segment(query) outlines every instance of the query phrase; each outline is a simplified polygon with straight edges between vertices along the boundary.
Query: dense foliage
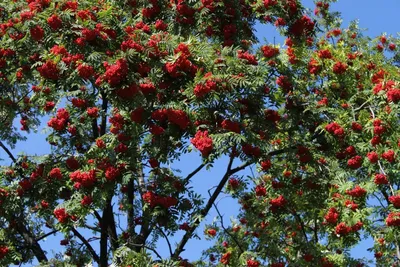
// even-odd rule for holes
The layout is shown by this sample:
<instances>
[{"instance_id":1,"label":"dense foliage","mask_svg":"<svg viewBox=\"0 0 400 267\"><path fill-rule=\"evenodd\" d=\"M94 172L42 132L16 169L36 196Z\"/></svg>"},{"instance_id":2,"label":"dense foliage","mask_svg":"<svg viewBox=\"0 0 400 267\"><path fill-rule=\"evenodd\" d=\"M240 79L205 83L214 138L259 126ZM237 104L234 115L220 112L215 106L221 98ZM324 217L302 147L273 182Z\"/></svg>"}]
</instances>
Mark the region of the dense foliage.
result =
<instances>
[{"instance_id":1,"label":"dense foliage","mask_svg":"<svg viewBox=\"0 0 400 267\"><path fill-rule=\"evenodd\" d=\"M365 38L354 22L347 28L341 28L339 14L330 11L331 0L316 1L314 13L307 12L298 0L79 0L15 0L0 6L0 146L12 162L10 166L3 166L0 175L0 265L31 262L35 259L43 266L83 266L90 262L103 266L113 263L120 266L362 266L369 263L348 252L365 237L372 237L377 267L400 264L400 184L399 177L400 125L398 120L400 93L397 53L398 40L386 35L373 39ZM47 118L48 140L52 153L40 156L14 156L9 148L24 139L20 131L34 132L42 119ZM199 226L213 208L221 215L215 201L222 192L230 195L241 204L240 216L228 226L220 219L203 229ZM226 169L224 176L215 179L215 187L208 196L201 196L191 184L201 170ZM180 256L187 243L196 235L216 241L199 259L184 260ZM273 24L287 40L283 46L260 42L254 35L255 23ZM186 176L168 166L190 153L199 153L203 163ZM66 247L65 254L50 256L39 243L58 234L65 236L60 245ZM170 257L162 259L156 245L159 238L168 241ZM240 173L253 165L258 168L251 178ZM184 234L175 246L168 240L182 230ZM228 159L226 167L213 164L220 158ZM92 235L82 234L81 229L91 230ZM19 120L21 129L14 127Z\"/></svg>"}]
</instances>

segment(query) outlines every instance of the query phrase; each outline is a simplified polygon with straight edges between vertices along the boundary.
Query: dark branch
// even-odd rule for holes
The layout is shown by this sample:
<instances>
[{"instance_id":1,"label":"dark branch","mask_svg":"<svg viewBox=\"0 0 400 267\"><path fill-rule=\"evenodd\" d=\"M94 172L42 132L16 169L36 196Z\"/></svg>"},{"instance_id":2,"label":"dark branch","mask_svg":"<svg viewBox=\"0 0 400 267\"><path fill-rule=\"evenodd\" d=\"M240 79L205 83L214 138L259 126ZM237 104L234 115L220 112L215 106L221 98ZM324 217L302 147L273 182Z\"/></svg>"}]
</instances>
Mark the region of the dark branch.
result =
<instances>
[{"instance_id":1,"label":"dark branch","mask_svg":"<svg viewBox=\"0 0 400 267\"><path fill-rule=\"evenodd\" d=\"M16 159L8 148L0 141L0 146L7 154L14 163L17 163Z\"/></svg>"},{"instance_id":2,"label":"dark branch","mask_svg":"<svg viewBox=\"0 0 400 267\"><path fill-rule=\"evenodd\" d=\"M241 252L241 254L245 252L244 251L239 242L226 228L224 225L223 218L223 217L220 212L216 204L214 202L213 205L220 219L220 223L222 228L226 234L228 234L232 240L233 240L240 250ZM208 192L211 198L211 194L209 190Z\"/></svg>"},{"instance_id":3,"label":"dark branch","mask_svg":"<svg viewBox=\"0 0 400 267\"><path fill-rule=\"evenodd\" d=\"M104 135L106 132L107 120L107 116L108 100L105 94L102 91L101 95L103 99L102 105L102 109L103 113L102 118L100 129L100 136Z\"/></svg>"},{"instance_id":4,"label":"dark branch","mask_svg":"<svg viewBox=\"0 0 400 267\"><path fill-rule=\"evenodd\" d=\"M130 180L127 186L128 188L127 192L128 204L127 220L128 222L128 230L129 234L130 234L134 233L135 229L134 216L134 183L133 179L131 180Z\"/></svg>"},{"instance_id":5,"label":"dark branch","mask_svg":"<svg viewBox=\"0 0 400 267\"><path fill-rule=\"evenodd\" d=\"M140 248L144 248L149 250L155 253L157 257L161 260L162 260L162 258L160 254L154 249L145 245L139 244L129 244L132 246Z\"/></svg>"},{"instance_id":6,"label":"dark branch","mask_svg":"<svg viewBox=\"0 0 400 267\"><path fill-rule=\"evenodd\" d=\"M111 204L111 200L110 200L108 209L107 210L108 214L107 219L108 217L108 227L107 229L110 240L112 251L116 251L117 250L119 246L118 242L118 238L116 230L116 226L115 219L112 206Z\"/></svg>"},{"instance_id":7,"label":"dark branch","mask_svg":"<svg viewBox=\"0 0 400 267\"><path fill-rule=\"evenodd\" d=\"M245 169L247 167L253 164L254 164L254 162L250 162L252 161L245 163L231 170L231 174L233 174L240 171Z\"/></svg>"},{"instance_id":8,"label":"dark branch","mask_svg":"<svg viewBox=\"0 0 400 267\"><path fill-rule=\"evenodd\" d=\"M23 222L22 218L16 218L17 224L17 229L25 241L27 245L32 251L36 258L39 262L47 262L48 260L43 249L41 247L37 240L36 241L33 235L27 228L23 223Z\"/></svg>"},{"instance_id":9,"label":"dark branch","mask_svg":"<svg viewBox=\"0 0 400 267\"><path fill-rule=\"evenodd\" d=\"M100 252L100 261L99 265L102 267L104 266L108 266L108 237L110 240L111 248L113 252L119 247L115 221L112 205L112 196L106 200L105 209L104 207L101 221Z\"/></svg>"},{"instance_id":10,"label":"dark branch","mask_svg":"<svg viewBox=\"0 0 400 267\"><path fill-rule=\"evenodd\" d=\"M106 207L103 210L102 219L101 217L100 225L101 229L100 244L100 259L99 266L102 267L107 267L108 265L108 245L107 247L108 241L108 230L107 232L108 226L108 215L107 208L108 210L110 200L108 199L106 203Z\"/></svg>"},{"instance_id":11,"label":"dark branch","mask_svg":"<svg viewBox=\"0 0 400 267\"><path fill-rule=\"evenodd\" d=\"M84 244L91 254L93 258L93 260L97 262L98 263L100 263L100 259L96 252L87 240L73 227L72 226L71 230L78 239L80 239L83 244Z\"/></svg>"},{"instance_id":12,"label":"dark branch","mask_svg":"<svg viewBox=\"0 0 400 267\"><path fill-rule=\"evenodd\" d=\"M389 196L386 191L382 188L380 190L384 197L388 205L392 204L391 203L389 199Z\"/></svg>"},{"instance_id":13,"label":"dark branch","mask_svg":"<svg viewBox=\"0 0 400 267\"><path fill-rule=\"evenodd\" d=\"M231 169L232 163L233 165L234 156L231 156L228 165L227 170L224 175L217 187L208 201L206 205L200 212L201 217L197 217L193 223L190 229L185 234L182 238L175 250L174 255L173 253L173 258L177 259L182 251L183 251L186 244L192 236L194 232L200 224L203 218L208 214L216 199L222 190L227 181L231 175L243 169L252 164L252 163L248 162L234 169Z\"/></svg>"},{"instance_id":14,"label":"dark branch","mask_svg":"<svg viewBox=\"0 0 400 267\"><path fill-rule=\"evenodd\" d=\"M25 241L28 246L32 251L39 262L47 262L48 260L45 254L44 250L43 250L38 242L41 239L35 239L34 236L26 226L23 219L21 218L16 218L17 223L17 229ZM16 158L13 155L9 149L0 141L0 147L5 151L12 161L16 164L17 162ZM22 170L19 170L22 178L23 176Z\"/></svg>"},{"instance_id":15,"label":"dark branch","mask_svg":"<svg viewBox=\"0 0 400 267\"><path fill-rule=\"evenodd\" d=\"M91 226L87 224L85 224L85 228L87 228L95 232L100 232L100 229L97 227Z\"/></svg>"},{"instance_id":16,"label":"dark branch","mask_svg":"<svg viewBox=\"0 0 400 267\"><path fill-rule=\"evenodd\" d=\"M94 209L94 214L96 218L99 222L100 224L102 219L99 213L95 210Z\"/></svg>"},{"instance_id":17,"label":"dark branch","mask_svg":"<svg viewBox=\"0 0 400 267\"><path fill-rule=\"evenodd\" d=\"M99 131L96 117L95 119L92 120L92 127L93 135L93 139L97 139L99 136Z\"/></svg>"},{"instance_id":18,"label":"dark branch","mask_svg":"<svg viewBox=\"0 0 400 267\"><path fill-rule=\"evenodd\" d=\"M157 228L165 238L168 246L171 257L173 256L173 254L171 244L169 240L167 235L165 234L161 228L157 227Z\"/></svg>"},{"instance_id":19,"label":"dark branch","mask_svg":"<svg viewBox=\"0 0 400 267\"><path fill-rule=\"evenodd\" d=\"M298 215L296 211L293 210L292 213L298 221L300 223L301 229L305 239L306 243L308 243L308 238L305 230L305 226L303 221L299 215Z\"/></svg>"},{"instance_id":20,"label":"dark branch","mask_svg":"<svg viewBox=\"0 0 400 267\"><path fill-rule=\"evenodd\" d=\"M201 169L203 169L204 166L205 168L205 164L202 164L198 167L185 178L183 184L186 185L192 177L198 173Z\"/></svg>"},{"instance_id":21,"label":"dark branch","mask_svg":"<svg viewBox=\"0 0 400 267\"><path fill-rule=\"evenodd\" d=\"M40 237L36 239L37 242L49 236L58 232L58 230L54 230L52 231L47 233Z\"/></svg>"},{"instance_id":22,"label":"dark branch","mask_svg":"<svg viewBox=\"0 0 400 267\"><path fill-rule=\"evenodd\" d=\"M173 257L177 259L182 251L183 251L186 244L192 236L194 232L200 224L203 218L208 214L216 199L221 192L223 188L230 176L246 168L255 163L252 161L246 162L239 166L231 170L234 158L235 157L231 156L228 165L227 170L217 187L212 195L209 199L206 205L200 212L201 217L197 217L193 223L189 231L185 233L175 250ZM291 147L273 151L269 152L267 155L272 156L280 154L291 151L298 146L291 146Z\"/></svg>"},{"instance_id":23,"label":"dark branch","mask_svg":"<svg viewBox=\"0 0 400 267\"><path fill-rule=\"evenodd\" d=\"M318 233L317 218L318 220L317 213L314 219L314 230L313 228L314 234L314 238L315 244L318 244L319 240L318 239Z\"/></svg>"}]
</instances>

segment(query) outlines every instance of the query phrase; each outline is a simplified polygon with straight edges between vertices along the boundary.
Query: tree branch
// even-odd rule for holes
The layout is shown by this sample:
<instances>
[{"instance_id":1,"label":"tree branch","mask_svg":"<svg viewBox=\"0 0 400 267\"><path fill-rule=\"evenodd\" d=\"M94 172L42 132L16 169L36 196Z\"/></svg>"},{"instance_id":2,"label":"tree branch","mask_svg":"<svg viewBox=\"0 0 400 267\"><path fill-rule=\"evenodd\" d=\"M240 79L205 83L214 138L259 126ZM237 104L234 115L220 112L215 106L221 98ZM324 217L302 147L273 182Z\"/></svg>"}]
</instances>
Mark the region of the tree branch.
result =
<instances>
[{"instance_id":1,"label":"tree branch","mask_svg":"<svg viewBox=\"0 0 400 267\"><path fill-rule=\"evenodd\" d=\"M99 222L100 224L102 219L102 218L99 213L95 210L94 209L94 214L96 218Z\"/></svg>"},{"instance_id":2,"label":"tree branch","mask_svg":"<svg viewBox=\"0 0 400 267\"><path fill-rule=\"evenodd\" d=\"M37 240L36 241L33 235L26 227L23 223L23 222L22 218L18 218L14 220L18 221L17 222L17 229L25 241L28 246L32 251L35 256L39 262L47 262L48 260L43 249L41 247Z\"/></svg>"},{"instance_id":3,"label":"tree branch","mask_svg":"<svg viewBox=\"0 0 400 267\"><path fill-rule=\"evenodd\" d=\"M199 216L196 218L191 227L185 234L182 238L175 250L173 256L173 258L177 259L182 251L183 251L186 244L192 236L194 232L200 224L203 219L209 212L213 204L231 175L239 171L244 169L248 166L252 164L252 162L245 163L238 167L231 169L233 162L234 158L235 157L231 155L226 172L212 195L209 199L206 205L200 212L201 217Z\"/></svg>"},{"instance_id":4,"label":"tree branch","mask_svg":"<svg viewBox=\"0 0 400 267\"><path fill-rule=\"evenodd\" d=\"M173 256L173 254L171 244L169 240L167 235L166 235L160 227L157 227L157 228L165 238L168 246L171 257Z\"/></svg>"},{"instance_id":5,"label":"tree branch","mask_svg":"<svg viewBox=\"0 0 400 267\"><path fill-rule=\"evenodd\" d=\"M128 188L127 192L128 206L127 218L128 226L128 230L129 234L130 234L135 232L134 215L134 183L133 179L131 180L130 180L127 186Z\"/></svg>"},{"instance_id":6,"label":"tree branch","mask_svg":"<svg viewBox=\"0 0 400 267\"><path fill-rule=\"evenodd\" d=\"M253 164L254 164L254 162L250 161L246 163L244 163L241 165L231 170L230 173L231 175L242 170L243 170L249 166Z\"/></svg>"},{"instance_id":7,"label":"tree branch","mask_svg":"<svg viewBox=\"0 0 400 267\"><path fill-rule=\"evenodd\" d=\"M101 92L102 100L103 98L102 107L102 111L103 111L101 124L100 129L100 136L103 136L106 132L107 120L107 116L108 100L104 92Z\"/></svg>"},{"instance_id":8,"label":"tree branch","mask_svg":"<svg viewBox=\"0 0 400 267\"><path fill-rule=\"evenodd\" d=\"M192 172L185 178L183 184L186 185L192 177L198 173L201 169L204 169L202 168L206 166L205 165L204 163L200 165Z\"/></svg>"},{"instance_id":9,"label":"tree branch","mask_svg":"<svg viewBox=\"0 0 400 267\"><path fill-rule=\"evenodd\" d=\"M109 204L109 206L107 210L108 214L107 219L108 217L108 226L107 228L108 234L110 238L111 247L113 252L116 251L119 246L118 241L118 236L117 236L115 220L113 210L111 203L111 198Z\"/></svg>"},{"instance_id":10,"label":"tree branch","mask_svg":"<svg viewBox=\"0 0 400 267\"><path fill-rule=\"evenodd\" d=\"M230 176L240 171L255 163L252 161L246 162L239 166L231 170L234 158L235 157L231 156L228 165L227 170L217 187L213 194L209 199L206 205L200 212L201 217L197 217L193 223L190 229L184 235L174 251L173 258L177 259L184 249L184 247L191 237L205 216L206 216L213 205L216 199L221 192L223 188ZM287 152L297 147L297 145L291 147L278 150L272 151L267 154L270 156L277 155L282 153Z\"/></svg>"},{"instance_id":11,"label":"tree branch","mask_svg":"<svg viewBox=\"0 0 400 267\"><path fill-rule=\"evenodd\" d=\"M305 239L306 243L308 243L308 238L305 230L305 226L303 221L300 216L299 216L295 210L293 210L292 213L298 221L300 223L301 229Z\"/></svg>"},{"instance_id":12,"label":"tree branch","mask_svg":"<svg viewBox=\"0 0 400 267\"><path fill-rule=\"evenodd\" d=\"M93 137L94 140L98 138L99 136L99 131L98 127L97 120L95 117L92 121L92 125Z\"/></svg>"},{"instance_id":13,"label":"tree branch","mask_svg":"<svg viewBox=\"0 0 400 267\"><path fill-rule=\"evenodd\" d=\"M131 245L136 247L143 248L147 249L155 253L157 257L161 260L162 260L162 258L160 254L154 249L145 245L141 244L131 244Z\"/></svg>"},{"instance_id":14,"label":"tree branch","mask_svg":"<svg viewBox=\"0 0 400 267\"><path fill-rule=\"evenodd\" d=\"M14 219L18 222L17 225L17 229L18 231L21 235L32 251L39 262L47 262L48 260L43 249L41 247L39 243L38 242L43 238L36 239L35 240L34 236L25 225L23 219L21 218ZM12 161L16 164L17 162L16 158L13 155L9 149L4 145L2 141L0 141L0 147L5 151ZM23 174L21 170L20 171L21 177L23 177ZM42 238L46 237L46 234L45 236Z\"/></svg>"},{"instance_id":15,"label":"tree branch","mask_svg":"<svg viewBox=\"0 0 400 267\"><path fill-rule=\"evenodd\" d=\"M102 267L107 267L108 265L108 245L107 247L109 234L108 228L109 226L109 210L111 206L111 202L112 198L108 198L106 202L105 209L104 207L102 217L100 223L101 228L100 245L100 259L99 266Z\"/></svg>"},{"instance_id":16,"label":"tree branch","mask_svg":"<svg viewBox=\"0 0 400 267\"><path fill-rule=\"evenodd\" d=\"M220 219L220 223L222 228L226 234L228 234L231 239L233 240L240 250L241 252L241 254L245 252L244 251L240 244L234 236L228 231L224 225L223 218L223 217L220 212L216 204L214 202L213 205ZM211 197L210 189L208 192L210 196Z\"/></svg>"},{"instance_id":17,"label":"tree branch","mask_svg":"<svg viewBox=\"0 0 400 267\"><path fill-rule=\"evenodd\" d=\"M140 169L137 170L137 175L138 179L139 189L140 194L143 194L145 189L145 182L143 172L141 168L143 167L141 166L140 165Z\"/></svg>"},{"instance_id":18,"label":"tree branch","mask_svg":"<svg viewBox=\"0 0 400 267\"><path fill-rule=\"evenodd\" d=\"M85 228L87 228L95 232L100 232L100 229L96 227L88 225L89 224L85 224Z\"/></svg>"},{"instance_id":19,"label":"tree branch","mask_svg":"<svg viewBox=\"0 0 400 267\"><path fill-rule=\"evenodd\" d=\"M58 230L54 230L50 232L49 232L38 238L35 240L38 242L43 239L49 236L58 232Z\"/></svg>"},{"instance_id":20,"label":"tree branch","mask_svg":"<svg viewBox=\"0 0 400 267\"><path fill-rule=\"evenodd\" d=\"M142 244L144 245L149 235L151 234L152 230L150 226L150 220L147 218L150 218L149 210L148 209L146 210L142 210L143 223L142 224L139 235L135 238L135 242L134 243ZM137 171L138 180L139 186L139 191L141 195L143 195L145 187L143 172L141 168L140 167ZM143 206L144 208L144 203Z\"/></svg>"},{"instance_id":21,"label":"tree branch","mask_svg":"<svg viewBox=\"0 0 400 267\"><path fill-rule=\"evenodd\" d=\"M72 226L71 230L77 238L81 240L81 241L86 247L88 249L92 256L94 261L96 261L96 263L100 264L100 259L96 252L87 240L73 227Z\"/></svg>"},{"instance_id":22,"label":"tree branch","mask_svg":"<svg viewBox=\"0 0 400 267\"><path fill-rule=\"evenodd\" d=\"M380 169L383 175L384 174L386 177L386 173L380 161L381 160L378 160L378 164ZM395 195L394 190L391 184L390 183L388 184L391 191L392 195Z\"/></svg>"},{"instance_id":23,"label":"tree branch","mask_svg":"<svg viewBox=\"0 0 400 267\"><path fill-rule=\"evenodd\" d=\"M0 146L7 154L14 163L17 163L16 159L11 152L2 142L1 140L0 142Z\"/></svg>"},{"instance_id":24,"label":"tree branch","mask_svg":"<svg viewBox=\"0 0 400 267\"><path fill-rule=\"evenodd\" d=\"M319 240L318 239L318 229L317 222L318 216L316 212L314 220L314 230L313 228L314 234L314 238L315 244L318 244Z\"/></svg>"}]
</instances>

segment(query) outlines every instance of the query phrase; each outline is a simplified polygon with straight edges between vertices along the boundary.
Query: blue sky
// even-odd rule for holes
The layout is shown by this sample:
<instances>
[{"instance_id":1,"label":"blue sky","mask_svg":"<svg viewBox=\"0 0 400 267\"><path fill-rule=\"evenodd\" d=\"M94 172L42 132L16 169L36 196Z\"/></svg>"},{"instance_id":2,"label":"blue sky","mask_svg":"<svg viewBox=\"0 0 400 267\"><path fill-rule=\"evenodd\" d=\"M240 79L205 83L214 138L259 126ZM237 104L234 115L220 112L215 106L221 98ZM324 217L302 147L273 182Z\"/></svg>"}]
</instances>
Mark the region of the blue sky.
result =
<instances>
[{"instance_id":1,"label":"blue sky","mask_svg":"<svg viewBox=\"0 0 400 267\"><path fill-rule=\"evenodd\" d=\"M400 0L386 0L382 1L370 0L343 0L336 3L332 4L333 9L342 12L343 24L345 27L351 20L358 19L360 28L368 28L365 34L373 37L379 35L384 32L388 34L396 35L400 21L399 10L400 12ZM193 187L206 198L208 197L207 190L216 185L224 173L226 164L223 162L227 160L223 158L220 162L215 164L216 167L209 171L203 170L193 179ZM49 146L39 128L38 134L29 134L28 141L19 143L13 151L14 154L21 152L28 154L44 154L49 152ZM182 158L180 162L173 165L172 168L182 169L182 175L189 173L199 165L201 160L198 153L195 152ZM187 245L186 250L182 255L183 258L196 259L201 255L201 251L207 248L210 243L206 241L193 239ZM228 197L223 196L219 198L219 206L226 222L237 213L238 207L237 203ZM272 27L268 27L264 25L256 25L257 37L262 41L264 37L270 42L274 42L274 36L277 43L283 41L279 35ZM365 249L372 245L371 240L366 240L352 251L355 257L363 257L372 258L372 255L367 253ZM49 250L59 247L59 242L61 237L51 237L42 244L44 249ZM168 256L168 251L167 246L164 241L160 241L159 247L161 256ZM206 222L210 223L217 214L213 209ZM305 6L313 8L313 1L307 0L303 2ZM7 157L4 152L0 150L0 158L6 159ZM201 235L204 228L204 222L197 232ZM182 234L178 234L171 242L178 241ZM248 171L240 173L246 175L251 173Z\"/></svg>"}]
</instances>

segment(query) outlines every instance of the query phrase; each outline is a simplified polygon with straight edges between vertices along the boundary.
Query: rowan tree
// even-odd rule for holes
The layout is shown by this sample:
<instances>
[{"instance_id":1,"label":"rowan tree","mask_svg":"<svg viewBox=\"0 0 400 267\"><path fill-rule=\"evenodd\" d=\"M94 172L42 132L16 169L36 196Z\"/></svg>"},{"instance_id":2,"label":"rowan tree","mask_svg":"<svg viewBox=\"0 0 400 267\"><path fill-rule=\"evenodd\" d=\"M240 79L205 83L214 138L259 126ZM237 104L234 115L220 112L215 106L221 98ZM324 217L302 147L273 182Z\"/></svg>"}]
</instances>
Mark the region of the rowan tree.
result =
<instances>
[{"instance_id":1,"label":"rowan tree","mask_svg":"<svg viewBox=\"0 0 400 267\"><path fill-rule=\"evenodd\" d=\"M0 171L0 265L31 263L35 259L43 266L83 266L91 262L106 267L112 262L118 266L362 266L367 262L348 252L365 237L372 237L376 242L372 249L378 266L398 266L400 260L399 235L400 217L399 170L400 125L398 121L400 95L397 47L400 41L385 34L374 39L365 38L355 22L345 28L340 23L340 14L330 11L331 0L316 1L314 13L307 11L298 0L204 0L198 1L170 0L83 0L79 1L15 0L0 7L0 93L0 145L11 162ZM15 156L10 149L25 139L20 131L33 132L45 118L48 128L47 139L52 151L41 156ZM211 172L220 158L227 158L225 175L215 178L215 187L208 196L201 196L190 184L204 168ZM224 221L215 200L222 194L228 194L241 204L240 215L228 225ZM200 259L181 259L187 243L196 236L216 240ZM286 39L282 46L257 40L254 29L256 23L274 25ZM197 153L203 163L185 175L170 167L189 153ZM60 234L65 236L59 246L65 246L65 255L51 256L39 242ZM204 229L200 226L212 209L216 209L219 218ZM166 240L170 254L167 258L161 257L157 243L161 238ZM169 240L183 230L183 237L174 244ZM250 177L241 172L252 167L258 169Z\"/></svg>"}]
</instances>

